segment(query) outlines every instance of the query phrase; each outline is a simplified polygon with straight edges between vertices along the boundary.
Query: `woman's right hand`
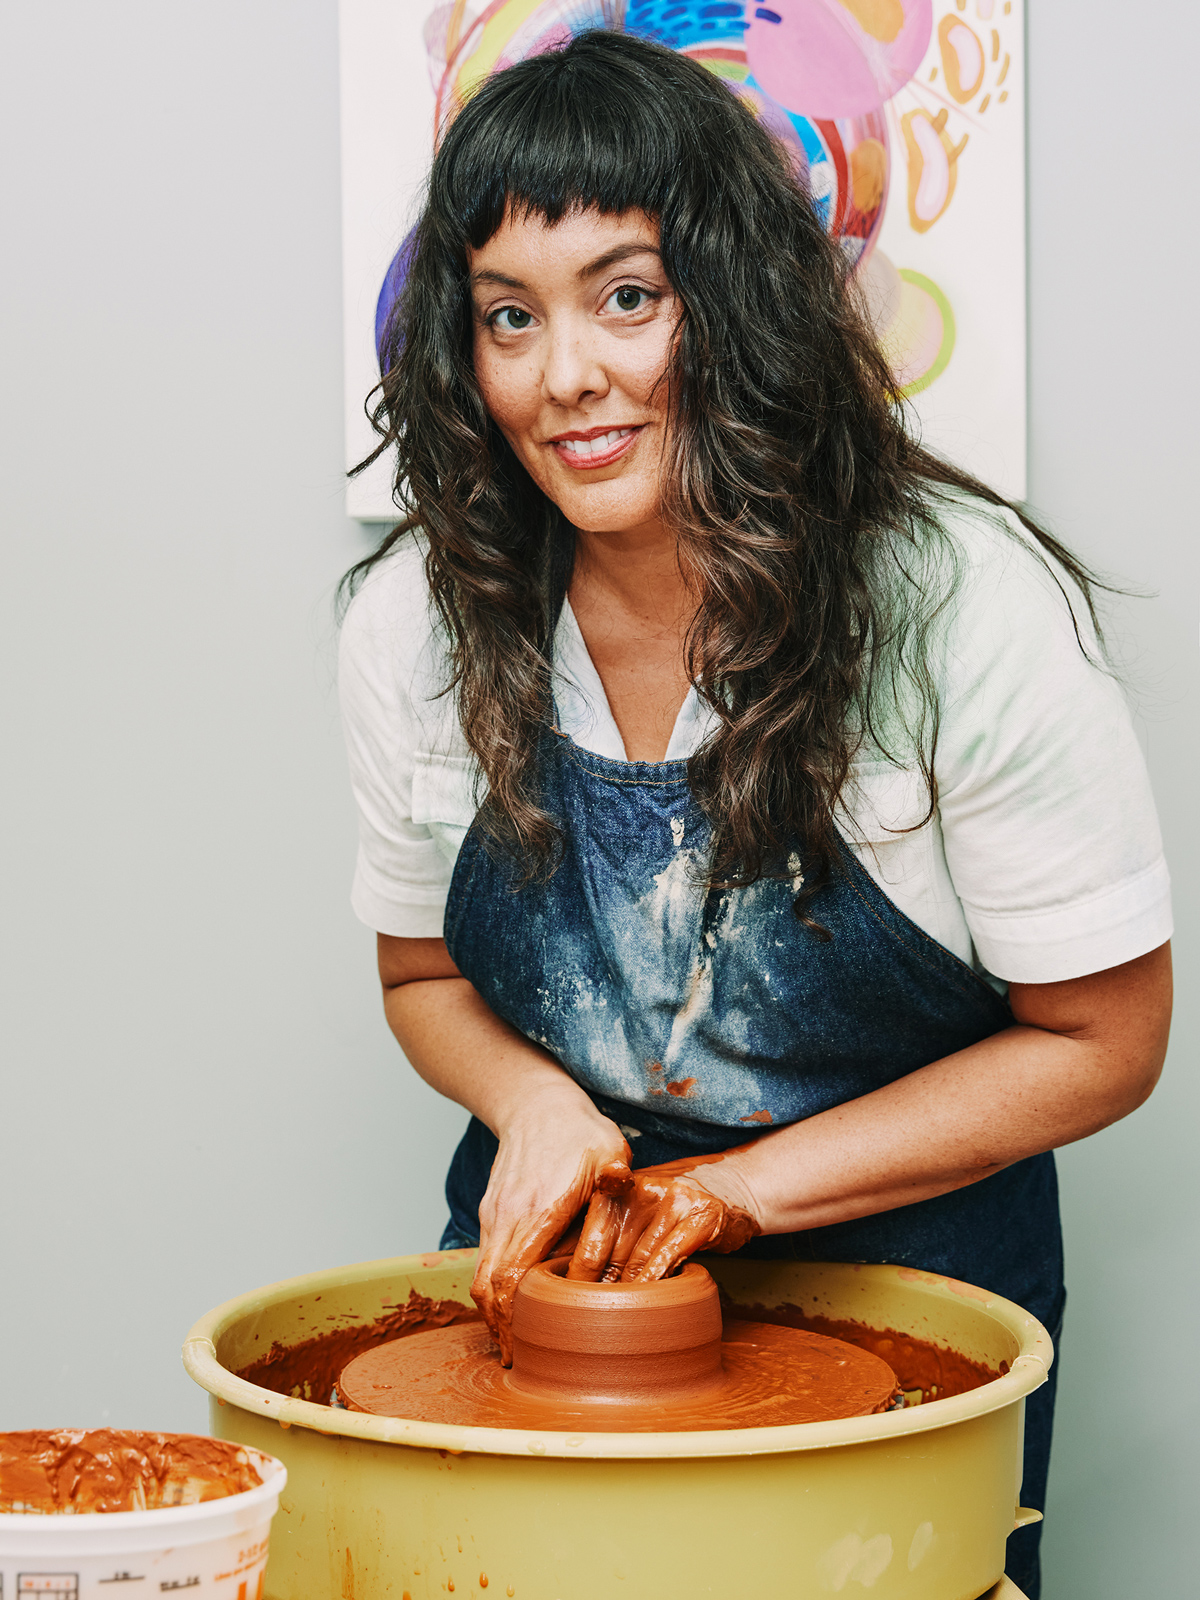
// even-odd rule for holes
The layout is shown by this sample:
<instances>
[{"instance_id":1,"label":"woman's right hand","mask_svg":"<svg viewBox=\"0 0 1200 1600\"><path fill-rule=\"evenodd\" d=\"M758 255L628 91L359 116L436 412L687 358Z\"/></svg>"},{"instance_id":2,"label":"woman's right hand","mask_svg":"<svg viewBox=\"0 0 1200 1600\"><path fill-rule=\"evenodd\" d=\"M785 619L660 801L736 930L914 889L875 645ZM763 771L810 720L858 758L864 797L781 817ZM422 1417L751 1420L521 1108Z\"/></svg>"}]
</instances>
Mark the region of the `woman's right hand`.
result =
<instances>
[{"instance_id":1,"label":"woman's right hand","mask_svg":"<svg viewBox=\"0 0 1200 1600\"><path fill-rule=\"evenodd\" d=\"M471 1293L500 1348L502 1364L507 1367L512 1361L511 1312L516 1289L528 1268L547 1257L595 1192L622 1196L632 1185L630 1148L617 1125L599 1113L578 1086L566 1081L562 1086L548 1086L521 1103L499 1132L499 1149L479 1211L481 1234L480 1253Z\"/></svg>"}]
</instances>

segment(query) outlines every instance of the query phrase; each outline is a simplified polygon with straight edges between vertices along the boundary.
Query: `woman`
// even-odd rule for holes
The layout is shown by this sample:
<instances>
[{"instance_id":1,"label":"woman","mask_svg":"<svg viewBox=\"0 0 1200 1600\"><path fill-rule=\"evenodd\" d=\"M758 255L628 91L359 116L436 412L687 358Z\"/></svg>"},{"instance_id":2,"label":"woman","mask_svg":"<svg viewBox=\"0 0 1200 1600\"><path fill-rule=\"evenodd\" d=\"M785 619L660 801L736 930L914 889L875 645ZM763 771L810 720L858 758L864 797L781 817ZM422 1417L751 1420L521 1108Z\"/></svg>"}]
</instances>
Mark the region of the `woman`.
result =
<instances>
[{"instance_id":1,"label":"woman","mask_svg":"<svg viewBox=\"0 0 1200 1600\"><path fill-rule=\"evenodd\" d=\"M1161 1067L1169 1012L1169 903L1153 806L1120 693L1099 662L1087 575L1069 553L992 493L912 442L841 262L771 138L722 85L688 60L617 34L592 34L489 79L448 130L435 161L404 295L388 331L378 422L410 517L359 570L343 631L342 692L362 841L353 904L376 931L388 1022L420 1075L474 1114L449 1171L446 1246L481 1245L473 1292L508 1360L511 1295L527 1267L550 1253L586 1207L570 1270L578 1276L659 1277L696 1249L903 1263L980 1283L1025 1305L1058 1334L1064 1295L1052 1149L1115 1121L1146 1099ZM1048 1384L1028 1406L1024 1504L1043 1504L1054 1394ZM1036 1595L1036 1529L1010 1543L1010 1574Z\"/></svg>"}]
</instances>

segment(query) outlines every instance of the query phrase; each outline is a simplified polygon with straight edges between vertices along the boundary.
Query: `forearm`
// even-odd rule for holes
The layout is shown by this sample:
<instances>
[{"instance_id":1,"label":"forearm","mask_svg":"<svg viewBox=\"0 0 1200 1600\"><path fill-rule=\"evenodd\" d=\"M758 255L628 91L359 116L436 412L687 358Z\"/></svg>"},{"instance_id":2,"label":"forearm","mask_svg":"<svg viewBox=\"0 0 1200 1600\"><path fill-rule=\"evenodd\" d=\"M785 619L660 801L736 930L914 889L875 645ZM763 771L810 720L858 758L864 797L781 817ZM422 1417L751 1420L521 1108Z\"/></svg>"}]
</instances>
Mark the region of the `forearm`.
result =
<instances>
[{"instance_id":1,"label":"forearm","mask_svg":"<svg viewBox=\"0 0 1200 1600\"><path fill-rule=\"evenodd\" d=\"M440 1093L464 1106L499 1136L518 1111L536 1102L547 1107L556 1096L592 1107L588 1097L551 1056L495 1015L467 980L458 976L410 981L384 990L384 1004L388 1023L410 1063L421 1077Z\"/></svg>"},{"instance_id":2,"label":"forearm","mask_svg":"<svg viewBox=\"0 0 1200 1600\"><path fill-rule=\"evenodd\" d=\"M969 1185L1021 1159L1081 1139L1129 1112L1148 1094L1158 1073L1156 1060L1139 1072L1137 1063L1116 1062L1094 1043L1018 1024L870 1094L770 1134L721 1163L721 1190L732 1187L769 1233L800 1231L889 1210Z\"/></svg>"}]
</instances>

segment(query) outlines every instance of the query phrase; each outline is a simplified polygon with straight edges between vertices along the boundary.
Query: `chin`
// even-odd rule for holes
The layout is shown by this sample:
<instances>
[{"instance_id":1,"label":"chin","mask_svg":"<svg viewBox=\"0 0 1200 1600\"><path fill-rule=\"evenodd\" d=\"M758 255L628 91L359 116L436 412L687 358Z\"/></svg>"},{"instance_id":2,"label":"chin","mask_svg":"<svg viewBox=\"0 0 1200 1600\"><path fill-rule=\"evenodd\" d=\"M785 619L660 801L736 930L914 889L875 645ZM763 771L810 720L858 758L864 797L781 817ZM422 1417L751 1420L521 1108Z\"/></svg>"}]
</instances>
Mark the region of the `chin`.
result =
<instances>
[{"instance_id":1,"label":"chin","mask_svg":"<svg viewBox=\"0 0 1200 1600\"><path fill-rule=\"evenodd\" d=\"M597 484L590 492L576 490L560 494L547 487L545 491L572 525L583 532L621 532L630 531L657 520L659 513L659 496L655 495L637 496L605 493L606 485Z\"/></svg>"}]
</instances>

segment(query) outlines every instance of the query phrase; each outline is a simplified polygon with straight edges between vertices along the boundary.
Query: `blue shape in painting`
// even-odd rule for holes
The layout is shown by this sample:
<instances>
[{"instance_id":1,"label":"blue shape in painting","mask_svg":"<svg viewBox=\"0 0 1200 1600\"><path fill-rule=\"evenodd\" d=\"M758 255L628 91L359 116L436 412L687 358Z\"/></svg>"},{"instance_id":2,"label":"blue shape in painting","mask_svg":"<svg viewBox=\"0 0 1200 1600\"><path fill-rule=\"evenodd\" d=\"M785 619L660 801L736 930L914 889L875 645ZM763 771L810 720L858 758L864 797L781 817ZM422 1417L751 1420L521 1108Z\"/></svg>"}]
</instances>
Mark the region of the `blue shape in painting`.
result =
<instances>
[{"instance_id":1,"label":"blue shape in painting","mask_svg":"<svg viewBox=\"0 0 1200 1600\"><path fill-rule=\"evenodd\" d=\"M389 317L399 297L406 279L416 243L415 227L405 238L389 266L378 296L375 315L375 342L376 352L382 363L384 341Z\"/></svg>"},{"instance_id":2,"label":"blue shape in painting","mask_svg":"<svg viewBox=\"0 0 1200 1600\"><path fill-rule=\"evenodd\" d=\"M794 129L802 147L807 165L806 185L811 203L823 227L828 228L830 224L831 197L833 185L830 153L818 129L810 119L800 114L781 108ZM747 81L748 85L759 88L752 75Z\"/></svg>"},{"instance_id":3,"label":"blue shape in painting","mask_svg":"<svg viewBox=\"0 0 1200 1600\"><path fill-rule=\"evenodd\" d=\"M662 44L679 51L701 45L726 43L741 47L746 26L745 7L740 3L673 3L669 0L630 0L624 21L624 31Z\"/></svg>"}]
</instances>

